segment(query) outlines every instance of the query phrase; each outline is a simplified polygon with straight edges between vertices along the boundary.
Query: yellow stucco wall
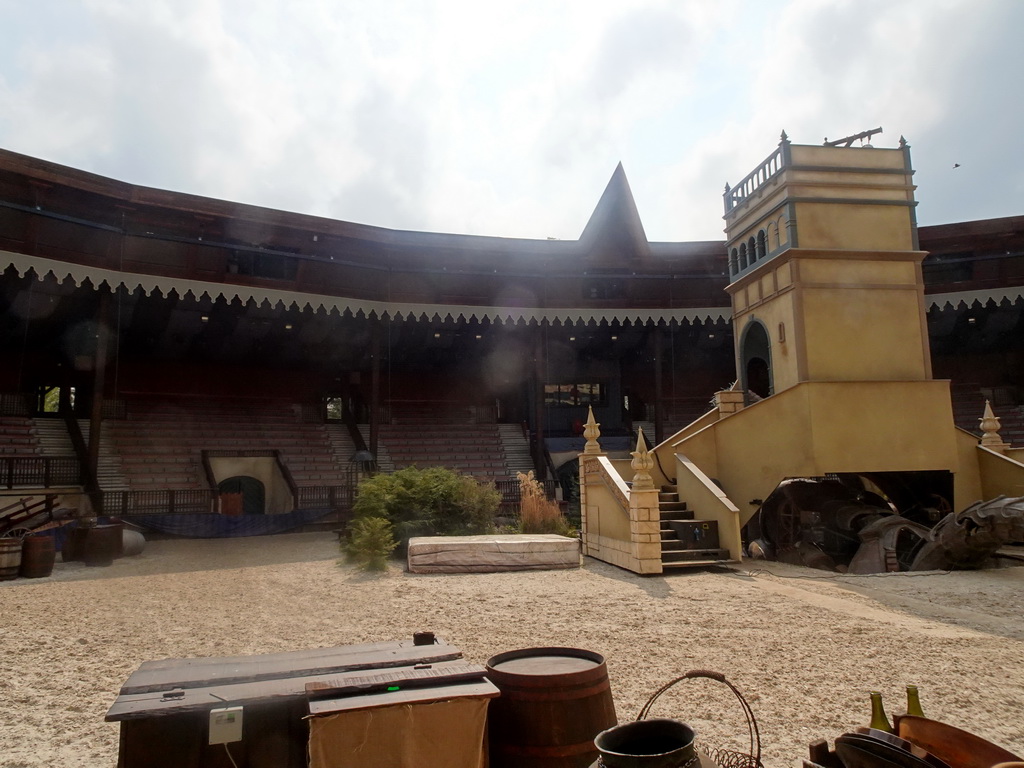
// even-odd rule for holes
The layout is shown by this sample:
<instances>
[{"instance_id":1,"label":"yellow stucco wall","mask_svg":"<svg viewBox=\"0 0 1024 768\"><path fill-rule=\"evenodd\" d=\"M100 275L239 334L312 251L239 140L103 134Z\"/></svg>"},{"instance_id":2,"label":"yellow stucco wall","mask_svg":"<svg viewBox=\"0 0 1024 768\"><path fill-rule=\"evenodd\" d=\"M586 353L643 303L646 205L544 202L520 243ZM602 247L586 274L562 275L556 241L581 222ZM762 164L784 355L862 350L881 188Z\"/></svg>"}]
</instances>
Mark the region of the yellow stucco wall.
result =
<instances>
[{"instance_id":1,"label":"yellow stucco wall","mask_svg":"<svg viewBox=\"0 0 1024 768\"><path fill-rule=\"evenodd\" d=\"M954 432L960 468L954 479L954 510L959 511L982 499L983 493L978 457L978 449L979 437L963 429L955 428Z\"/></svg>"},{"instance_id":2,"label":"yellow stucco wall","mask_svg":"<svg viewBox=\"0 0 1024 768\"><path fill-rule=\"evenodd\" d=\"M802 202L796 204L796 219L800 248L810 248L879 251L913 251L911 209L906 206L846 203Z\"/></svg>"},{"instance_id":3,"label":"yellow stucco wall","mask_svg":"<svg viewBox=\"0 0 1024 768\"><path fill-rule=\"evenodd\" d=\"M830 472L857 472L939 470L958 472L960 463L947 381L879 382L806 382L720 420L693 435L665 443L657 449L663 465L672 460L674 452L684 454L708 476L719 481L745 523L757 508L748 502L766 497L785 477L820 476Z\"/></svg>"},{"instance_id":4,"label":"yellow stucco wall","mask_svg":"<svg viewBox=\"0 0 1024 768\"><path fill-rule=\"evenodd\" d=\"M881 290L876 288L837 287L833 288L805 287L802 298L804 333L806 340L807 378L811 380L912 380L928 378L927 340L923 335L919 297L915 286L904 289Z\"/></svg>"},{"instance_id":5,"label":"yellow stucco wall","mask_svg":"<svg viewBox=\"0 0 1024 768\"><path fill-rule=\"evenodd\" d=\"M800 379L799 360L798 353L800 341L796 319L795 295L788 296L754 307L745 312L737 313L734 319L734 333L737 340L737 371L740 366L739 345L746 327L755 320L763 324L769 336L773 388L776 393L795 385ZM785 341L779 341L781 323Z\"/></svg>"},{"instance_id":6,"label":"yellow stucco wall","mask_svg":"<svg viewBox=\"0 0 1024 768\"><path fill-rule=\"evenodd\" d=\"M1001 495L1013 497L1024 496L1024 465L1016 460L983 447L977 446L976 451L981 476L982 498L989 500Z\"/></svg>"},{"instance_id":7,"label":"yellow stucco wall","mask_svg":"<svg viewBox=\"0 0 1024 768\"><path fill-rule=\"evenodd\" d=\"M615 495L605 486L600 483L593 483L587 485L587 519L588 533L602 537L624 541L631 541L630 524L628 514L622 507Z\"/></svg>"}]
</instances>

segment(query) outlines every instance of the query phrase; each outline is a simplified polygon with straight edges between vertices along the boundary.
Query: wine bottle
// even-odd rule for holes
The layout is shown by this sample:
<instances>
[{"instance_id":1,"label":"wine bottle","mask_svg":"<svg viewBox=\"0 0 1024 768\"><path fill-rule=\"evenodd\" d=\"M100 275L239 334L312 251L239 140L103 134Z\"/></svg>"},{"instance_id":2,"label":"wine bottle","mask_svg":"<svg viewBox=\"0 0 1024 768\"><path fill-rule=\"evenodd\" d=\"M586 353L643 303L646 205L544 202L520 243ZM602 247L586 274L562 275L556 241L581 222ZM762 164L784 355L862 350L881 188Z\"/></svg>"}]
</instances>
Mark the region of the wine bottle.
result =
<instances>
[{"instance_id":1,"label":"wine bottle","mask_svg":"<svg viewBox=\"0 0 1024 768\"><path fill-rule=\"evenodd\" d=\"M907 715L923 717L924 716L919 697L919 692L917 686L913 685L907 685L906 689L907 695Z\"/></svg>"},{"instance_id":2,"label":"wine bottle","mask_svg":"<svg viewBox=\"0 0 1024 768\"><path fill-rule=\"evenodd\" d=\"M884 709L882 701L881 693L877 691L870 692L871 708L871 719L868 727L889 733L893 733L894 729L890 723Z\"/></svg>"}]
</instances>

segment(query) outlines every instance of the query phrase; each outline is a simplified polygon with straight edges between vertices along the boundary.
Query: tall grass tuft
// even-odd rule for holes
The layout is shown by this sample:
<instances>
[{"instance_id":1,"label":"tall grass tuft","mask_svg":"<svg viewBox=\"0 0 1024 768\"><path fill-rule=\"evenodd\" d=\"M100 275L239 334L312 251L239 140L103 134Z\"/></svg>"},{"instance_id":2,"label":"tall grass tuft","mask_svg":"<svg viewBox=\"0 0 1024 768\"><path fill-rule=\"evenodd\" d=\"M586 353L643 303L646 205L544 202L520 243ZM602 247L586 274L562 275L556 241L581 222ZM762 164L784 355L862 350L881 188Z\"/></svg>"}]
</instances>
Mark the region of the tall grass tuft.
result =
<instances>
[{"instance_id":1,"label":"tall grass tuft","mask_svg":"<svg viewBox=\"0 0 1024 768\"><path fill-rule=\"evenodd\" d=\"M570 536L574 534L572 527L562 513L557 502L548 499L541 483L534 476L534 472L517 473L520 489L520 506L519 529L523 534L556 534Z\"/></svg>"}]
</instances>

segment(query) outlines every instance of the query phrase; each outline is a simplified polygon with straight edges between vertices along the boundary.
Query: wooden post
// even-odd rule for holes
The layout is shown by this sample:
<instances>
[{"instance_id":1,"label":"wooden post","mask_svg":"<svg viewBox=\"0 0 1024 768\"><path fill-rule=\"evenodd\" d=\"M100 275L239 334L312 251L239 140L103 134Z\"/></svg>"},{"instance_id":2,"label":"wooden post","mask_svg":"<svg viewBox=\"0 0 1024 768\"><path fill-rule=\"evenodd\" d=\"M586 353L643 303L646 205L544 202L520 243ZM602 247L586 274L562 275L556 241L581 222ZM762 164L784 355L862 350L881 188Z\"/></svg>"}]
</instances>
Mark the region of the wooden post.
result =
<instances>
[{"instance_id":1,"label":"wooden post","mask_svg":"<svg viewBox=\"0 0 1024 768\"><path fill-rule=\"evenodd\" d=\"M544 389L546 378L546 330L540 320L536 330L534 346L535 414L534 442L536 459L535 466L537 480L543 481L547 479L547 468L544 460L545 452L545 393Z\"/></svg>"},{"instance_id":2,"label":"wooden post","mask_svg":"<svg viewBox=\"0 0 1024 768\"><path fill-rule=\"evenodd\" d=\"M380 366L381 344L381 318L375 317L370 320L371 330L371 381L369 427L369 450L376 460L378 454L380 413Z\"/></svg>"},{"instance_id":3,"label":"wooden post","mask_svg":"<svg viewBox=\"0 0 1024 768\"><path fill-rule=\"evenodd\" d=\"M94 370L92 402L88 448L88 475L87 480L91 486L90 491L93 498L93 513L102 513L102 503L98 481L98 464L100 449L100 439L105 382L105 372L107 360L108 330L108 320L110 312L110 292L101 289L97 314L96 346L94 358Z\"/></svg>"},{"instance_id":4,"label":"wooden post","mask_svg":"<svg viewBox=\"0 0 1024 768\"><path fill-rule=\"evenodd\" d=\"M663 373L662 357L663 337L661 326L655 323L652 339L654 362L655 398L654 441L655 445L659 445L664 439L664 410Z\"/></svg>"}]
</instances>

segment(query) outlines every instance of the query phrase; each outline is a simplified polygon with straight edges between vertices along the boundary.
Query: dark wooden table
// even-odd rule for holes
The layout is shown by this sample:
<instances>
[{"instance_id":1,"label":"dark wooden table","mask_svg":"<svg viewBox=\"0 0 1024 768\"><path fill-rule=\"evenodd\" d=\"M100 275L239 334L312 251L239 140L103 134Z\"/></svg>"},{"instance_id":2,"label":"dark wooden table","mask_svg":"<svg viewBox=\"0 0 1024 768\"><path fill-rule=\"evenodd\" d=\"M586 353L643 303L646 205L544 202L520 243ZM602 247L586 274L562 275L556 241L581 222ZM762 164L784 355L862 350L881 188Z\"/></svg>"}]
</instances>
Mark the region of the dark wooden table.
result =
<instances>
[{"instance_id":1,"label":"dark wooden table","mask_svg":"<svg viewBox=\"0 0 1024 768\"><path fill-rule=\"evenodd\" d=\"M121 723L118 768L233 768L223 744L209 745L209 714L212 709L243 705L243 739L228 746L239 768L306 768L309 726L306 719L311 713L311 700L332 699L336 709L338 698L349 698L358 706L381 706L408 688L491 685L483 680L483 668L463 662L461 650L440 641L432 645L416 645L410 640L250 656L146 661L128 679L104 719ZM475 695L489 695L482 689Z\"/></svg>"}]
</instances>

